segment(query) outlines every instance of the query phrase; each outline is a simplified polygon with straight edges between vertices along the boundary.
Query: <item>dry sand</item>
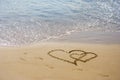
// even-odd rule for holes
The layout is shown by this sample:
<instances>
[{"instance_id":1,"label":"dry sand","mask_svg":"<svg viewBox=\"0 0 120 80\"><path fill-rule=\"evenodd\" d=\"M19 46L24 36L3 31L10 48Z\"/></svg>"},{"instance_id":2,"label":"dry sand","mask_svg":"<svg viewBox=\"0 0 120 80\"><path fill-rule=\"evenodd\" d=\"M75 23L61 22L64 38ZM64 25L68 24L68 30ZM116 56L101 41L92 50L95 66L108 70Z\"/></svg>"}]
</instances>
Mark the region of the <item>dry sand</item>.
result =
<instances>
[{"instance_id":1,"label":"dry sand","mask_svg":"<svg viewBox=\"0 0 120 80\"><path fill-rule=\"evenodd\" d=\"M16 47L10 48L11 47L5 48L7 47L1 47L0 50L0 80L120 80L120 69L119 71L120 65L120 45L108 44L91 44L71 43L41 43L40 45L36 45L20 47ZM76 63L77 65L74 64L76 59L77 59ZM86 61L88 62L83 62Z\"/></svg>"}]
</instances>

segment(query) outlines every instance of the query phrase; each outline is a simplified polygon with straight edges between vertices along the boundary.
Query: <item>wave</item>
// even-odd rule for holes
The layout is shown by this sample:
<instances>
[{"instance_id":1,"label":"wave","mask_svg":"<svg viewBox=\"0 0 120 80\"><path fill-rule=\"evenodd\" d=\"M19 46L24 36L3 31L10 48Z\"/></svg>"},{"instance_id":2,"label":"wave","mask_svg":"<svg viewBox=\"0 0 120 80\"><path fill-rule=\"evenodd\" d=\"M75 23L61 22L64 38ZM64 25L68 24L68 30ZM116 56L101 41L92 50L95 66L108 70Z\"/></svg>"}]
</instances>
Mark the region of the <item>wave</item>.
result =
<instances>
[{"instance_id":1,"label":"wave","mask_svg":"<svg viewBox=\"0 0 120 80\"><path fill-rule=\"evenodd\" d=\"M17 45L34 43L42 41L49 41L50 39L61 38L61 37L66 35L70 35L75 32L87 31L91 31L110 32L120 32L120 1L118 0L49 0L23 0L0 0L0 45L6 46L7 45Z\"/></svg>"}]
</instances>

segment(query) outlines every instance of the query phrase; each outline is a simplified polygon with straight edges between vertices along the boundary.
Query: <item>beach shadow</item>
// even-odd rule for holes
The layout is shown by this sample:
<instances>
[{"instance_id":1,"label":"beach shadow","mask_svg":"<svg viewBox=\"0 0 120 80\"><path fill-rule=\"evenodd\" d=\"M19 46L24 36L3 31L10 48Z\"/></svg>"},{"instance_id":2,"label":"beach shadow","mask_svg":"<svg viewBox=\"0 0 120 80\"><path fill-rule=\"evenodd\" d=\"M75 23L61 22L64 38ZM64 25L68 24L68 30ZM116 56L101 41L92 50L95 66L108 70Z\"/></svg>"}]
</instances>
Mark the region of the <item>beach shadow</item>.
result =
<instances>
[{"instance_id":1,"label":"beach shadow","mask_svg":"<svg viewBox=\"0 0 120 80\"><path fill-rule=\"evenodd\" d=\"M39 61L37 60L42 61L44 60L42 57L38 56L30 56L29 53L25 52L24 52L22 56L23 57L18 58L22 61L32 61L34 60Z\"/></svg>"},{"instance_id":2,"label":"beach shadow","mask_svg":"<svg viewBox=\"0 0 120 80\"><path fill-rule=\"evenodd\" d=\"M106 78L110 77L110 75L99 73L98 75L102 77L106 77Z\"/></svg>"}]
</instances>

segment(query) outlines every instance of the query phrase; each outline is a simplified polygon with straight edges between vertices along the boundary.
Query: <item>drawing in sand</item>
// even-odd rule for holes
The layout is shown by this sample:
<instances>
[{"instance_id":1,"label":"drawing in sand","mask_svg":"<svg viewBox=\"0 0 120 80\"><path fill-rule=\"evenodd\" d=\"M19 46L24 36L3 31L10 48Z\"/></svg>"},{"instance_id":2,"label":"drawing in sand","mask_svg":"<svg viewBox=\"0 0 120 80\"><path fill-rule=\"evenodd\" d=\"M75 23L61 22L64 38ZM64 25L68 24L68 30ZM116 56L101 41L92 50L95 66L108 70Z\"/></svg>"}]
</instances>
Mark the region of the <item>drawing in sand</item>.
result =
<instances>
[{"instance_id":1,"label":"drawing in sand","mask_svg":"<svg viewBox=\"0 0 120 80\"><path fill-rule=\"evenodd\" d=\"M60 49L54 49L56 50L52 50L48 52L48 55L56 59L66 62L76 65L78 65L77 62L80 61L84 63L85 63L97 57L98 55L94 53L90 52L88 52L81 50L73 50L67 51Z\"/></svg>"}]
</instances>

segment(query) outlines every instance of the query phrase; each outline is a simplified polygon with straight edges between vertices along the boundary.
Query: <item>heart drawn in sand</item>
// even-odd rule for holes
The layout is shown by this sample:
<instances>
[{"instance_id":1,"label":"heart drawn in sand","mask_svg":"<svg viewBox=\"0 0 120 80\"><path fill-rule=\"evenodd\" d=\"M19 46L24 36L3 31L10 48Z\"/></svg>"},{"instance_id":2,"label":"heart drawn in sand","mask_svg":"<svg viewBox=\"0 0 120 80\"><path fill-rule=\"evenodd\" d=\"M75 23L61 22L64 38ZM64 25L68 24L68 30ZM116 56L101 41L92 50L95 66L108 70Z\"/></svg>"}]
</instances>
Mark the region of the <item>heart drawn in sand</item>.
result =
<instances>
[{"instance_id":1,"label":"heart drawn in sand","mask_svg":"<svg viewBox=\"0 0 120 80\"><path fill-rule=\"evenodd\" d=\"M89 61L97 57L97 54L90 52L86 52L82 50L73 50L67 51L60 49L54 49L56 50L52 50L48 52L48 55L56 59L66 62L76 65L77 65L78 60L79 61L84 62L84 63Z\"/></svg>"}]
</instances>

